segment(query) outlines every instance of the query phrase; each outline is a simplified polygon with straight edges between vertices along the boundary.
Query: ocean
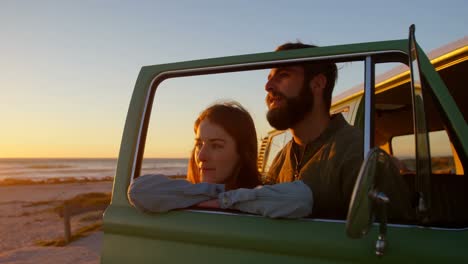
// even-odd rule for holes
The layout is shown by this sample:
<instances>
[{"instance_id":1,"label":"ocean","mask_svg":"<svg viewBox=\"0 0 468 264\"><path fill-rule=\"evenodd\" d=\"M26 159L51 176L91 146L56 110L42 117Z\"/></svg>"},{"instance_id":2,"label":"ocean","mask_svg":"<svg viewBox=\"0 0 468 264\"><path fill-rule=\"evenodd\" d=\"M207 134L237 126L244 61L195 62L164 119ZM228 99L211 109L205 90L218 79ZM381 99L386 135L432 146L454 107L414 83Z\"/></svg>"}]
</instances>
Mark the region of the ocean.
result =
<instances>
[{"instance_id":1,"label":"ocean","mask_svg":"<svg viewBox=\"0 0 468 264\"><path fill-rule=\"evenodd\" d=\"M117 163L117 159L91 159L86 158L78 159L59 159L37 158L29 159L0 159L0 181L7 179L14 179L40 181L45 181L49 179L58 179L97 180L107 178L113 178L115 174ZM186 175L188 159L154 158L146 158L143 162L141 174L148 174L153 173L164 174L169 176L182 175Z\"/></svg>"}]
</instances>

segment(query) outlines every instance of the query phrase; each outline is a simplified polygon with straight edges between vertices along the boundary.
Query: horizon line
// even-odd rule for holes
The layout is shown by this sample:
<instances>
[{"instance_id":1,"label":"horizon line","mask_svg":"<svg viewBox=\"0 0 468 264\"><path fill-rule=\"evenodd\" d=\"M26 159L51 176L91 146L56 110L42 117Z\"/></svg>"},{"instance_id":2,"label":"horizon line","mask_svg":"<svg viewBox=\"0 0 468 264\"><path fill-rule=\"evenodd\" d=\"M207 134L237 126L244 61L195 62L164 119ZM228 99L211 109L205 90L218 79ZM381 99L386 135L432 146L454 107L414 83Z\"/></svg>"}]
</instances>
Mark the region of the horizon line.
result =
<instances>
[{"instance_id":1,"label":"horizon line","mask_svg":"<svg viewBox=\"0 0 468 264\"><path fill-rule=\"evenodd\" d=\"M0 157L0 159L118 159L118 157ZM189 157L144 157L144 159L189 159Z\"/></svg>"}]
</instances>

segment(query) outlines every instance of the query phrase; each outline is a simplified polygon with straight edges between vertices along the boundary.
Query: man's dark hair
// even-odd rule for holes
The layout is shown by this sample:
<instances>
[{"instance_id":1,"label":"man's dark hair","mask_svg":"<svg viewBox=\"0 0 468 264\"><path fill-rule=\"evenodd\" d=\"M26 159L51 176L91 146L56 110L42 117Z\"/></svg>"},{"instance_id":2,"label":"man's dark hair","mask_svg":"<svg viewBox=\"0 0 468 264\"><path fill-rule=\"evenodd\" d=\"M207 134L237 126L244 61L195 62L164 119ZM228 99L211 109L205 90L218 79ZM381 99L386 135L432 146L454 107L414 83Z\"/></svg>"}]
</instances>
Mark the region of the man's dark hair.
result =
<instances>
[{"instance_id":1,"label":"man's dark hair","mask_svg":"<svg viewBox=\"0 0 468 264\"><path fill-rule=\"evenodd\" d=\"M324 90L323 97L327 111L329 111L331 106L332 95L335 84L337 77L337 67L335 63L323 62L312 62L300 64L304 69L304 83L307 84L315 76L320 73L324 74L326 78L327 82ZM277 47L275 51L292 50L296 49L311 48L318 47L318 46L306 44L299 42L294 43L288 42Z\"/></svg>"}]
</instances>

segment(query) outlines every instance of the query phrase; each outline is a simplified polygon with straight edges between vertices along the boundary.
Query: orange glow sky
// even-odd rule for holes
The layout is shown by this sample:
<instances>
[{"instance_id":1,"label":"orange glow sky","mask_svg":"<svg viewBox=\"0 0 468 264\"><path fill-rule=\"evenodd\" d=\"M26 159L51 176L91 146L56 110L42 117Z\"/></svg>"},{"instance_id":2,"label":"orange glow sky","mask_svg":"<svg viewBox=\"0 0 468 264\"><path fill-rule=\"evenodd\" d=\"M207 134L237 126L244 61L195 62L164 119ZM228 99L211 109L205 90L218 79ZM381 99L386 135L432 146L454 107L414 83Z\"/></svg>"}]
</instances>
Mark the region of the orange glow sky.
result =
<instances>
[{"instance_id":1,"label":"orange glow sky","mask_svg":"<svg viewBox=\"0 0 468 264\"><path fill-rule=\"evenodd\" d=\"M337 9L335 1L294 1L290 3L283 1L202 1L166 1L142 1L137 4L127 1L110 4L104 1L0 1L0 125L0 158L29 157L117 157L126 116L135 80L142 66L189 60L271 51L280 43L299 40L320 45L329 45L406 38L409 25L414 23L417 27L416 37L424 50L428 51L468 35L467 1L453 1L450 6L444 1L362 1L358 6L352 1L345 1ZM156 151L147 152L152 157L185 157L192 134L193 115L186 115L177 130L189 130L177 136L188 140L168 140ZM245 99L248 107L257 113L256 118L263 119L264 102L250 102ZM238 95L248 99L251 89L258 89L257 96L263 100L262 79L249 90ZM196 109L194 115L206 105L190 100L182 102L190 109ZM226 90L244 83L226 85ZM176 119L170 112L166 120Z\"/></svg>"}]
</instances>

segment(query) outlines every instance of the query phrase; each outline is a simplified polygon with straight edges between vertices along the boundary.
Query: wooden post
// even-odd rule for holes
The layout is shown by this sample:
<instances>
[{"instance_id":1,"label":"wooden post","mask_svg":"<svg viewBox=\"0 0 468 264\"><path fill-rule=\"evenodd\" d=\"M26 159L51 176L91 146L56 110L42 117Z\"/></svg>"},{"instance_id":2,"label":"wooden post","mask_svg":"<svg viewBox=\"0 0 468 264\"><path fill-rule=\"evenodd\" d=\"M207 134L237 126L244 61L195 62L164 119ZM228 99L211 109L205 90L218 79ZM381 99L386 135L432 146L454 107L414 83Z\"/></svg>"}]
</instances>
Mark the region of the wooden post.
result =
<instances>
[{"instance_id":1,"label":"wooden post","mask_svg":"<svg viewBox=\"0 0 468 264\"><path fill-rule=\"evenodd\" d=\"M65 242L67 245L70 241L71 239L71 235L70 218L70 214L68 206L66 202L64 202L63 207L63 212L64 226L64 230Z\"/></svg>"}]
</instances>

